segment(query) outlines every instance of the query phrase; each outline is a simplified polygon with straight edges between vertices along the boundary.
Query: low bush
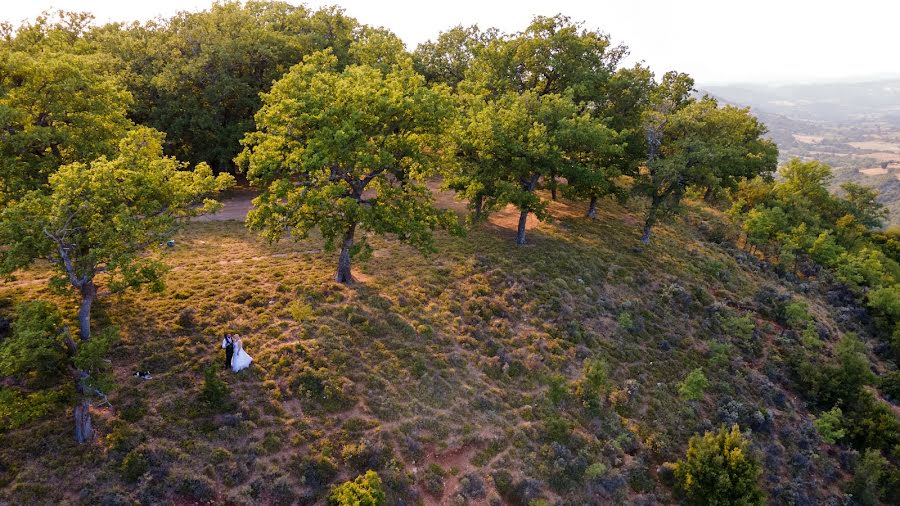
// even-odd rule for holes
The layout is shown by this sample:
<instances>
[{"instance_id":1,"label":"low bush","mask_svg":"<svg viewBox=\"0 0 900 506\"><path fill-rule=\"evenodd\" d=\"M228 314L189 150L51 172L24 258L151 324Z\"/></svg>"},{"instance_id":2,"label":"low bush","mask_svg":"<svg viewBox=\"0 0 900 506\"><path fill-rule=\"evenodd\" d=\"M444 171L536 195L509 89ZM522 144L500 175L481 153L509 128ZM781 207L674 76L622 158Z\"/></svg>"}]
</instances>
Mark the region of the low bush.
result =
<instances>
[{"instance_id":1,"label":"low bush","mask_svg":"<svg viewBox=\"0 0 900 506\"><path fill-rule=\"evenodd\" d=\"M699 400L703 398L703 395L709 383L701 368L698 368L691 371L679 385L678 391L682 398L689 400Z\"/></svg>"},{"instance_id":2,"label":"low bush","mask_svg":"<svg viewBox=\"0 0 900 506\"><path fill-rule=\"evenodd\" d=\"M685 459L676 463L674 471L676 490L689 504L716 506L734 505L741 506L764 505L764 497L758 483L761 472L760 464L748 451L748 443L735 424L730 430L723 427L716 432L707 432L702 436L695 436L690 439Z\"/></svg>"},{"instance_id":3,"label":"low bush","mask_svg":"<svg viewBox=\"0 0 900 506\"><path fill-rule=\"evenodd\" d=\"M385 495L382 489L381 479L376 472L370 470L363 475L356 478L355 480L346 482L334 488L328 498L327 504L330 506L381 506L385 504Z\"/></svg>"}]
</instances>

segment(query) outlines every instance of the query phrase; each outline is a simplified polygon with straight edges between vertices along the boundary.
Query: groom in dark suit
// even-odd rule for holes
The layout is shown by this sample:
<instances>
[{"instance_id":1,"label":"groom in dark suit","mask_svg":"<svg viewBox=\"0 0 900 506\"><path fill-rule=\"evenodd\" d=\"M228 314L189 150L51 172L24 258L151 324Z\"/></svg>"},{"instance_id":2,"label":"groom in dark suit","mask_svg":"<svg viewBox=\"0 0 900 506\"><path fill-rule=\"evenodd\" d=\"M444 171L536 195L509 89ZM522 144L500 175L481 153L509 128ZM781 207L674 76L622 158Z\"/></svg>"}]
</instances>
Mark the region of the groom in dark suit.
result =
<instances>
[{"instance_id":1,"label":"groom in dark suit","mask_svg":"<svg viewBox=\"0 0 900 506\"><path fill-rule=\"evenodd\" d=\"M232 336L226 333L223 340L222 347L225 351L225 368L227 369L231 367L231 363L234 351L234 342Z\"/></svg>"}]
</instances>

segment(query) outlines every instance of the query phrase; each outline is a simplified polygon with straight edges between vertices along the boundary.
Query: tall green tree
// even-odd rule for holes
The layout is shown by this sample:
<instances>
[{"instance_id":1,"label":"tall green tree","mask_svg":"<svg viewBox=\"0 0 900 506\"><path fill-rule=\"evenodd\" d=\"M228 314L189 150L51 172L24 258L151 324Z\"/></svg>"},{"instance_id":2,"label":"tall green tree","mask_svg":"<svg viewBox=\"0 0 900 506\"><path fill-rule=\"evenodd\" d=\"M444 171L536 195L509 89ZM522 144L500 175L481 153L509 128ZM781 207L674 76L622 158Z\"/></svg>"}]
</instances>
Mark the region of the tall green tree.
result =
<instances>
[{"instance_id":1,"label":"tall green tree","mask_svg":"<svg viewBox=\"0 0 900 506\"><path fill-rule=\"evenodd\" d=\"M102 58L45 51L33 54L21 51L11 51L0 47L0 202L20 197L29 191L44 187L50 175L63 165L114 153L118 141L132 124L125 115L132 96L105 70Z\"/></svg>"},{"instance_id":2,"label":"tall green tree","mask_svg":"<svg viewBox=\"0 0 900 506\"><path fill-rule=\"evenodd\" d=\"M601 119L607 126L617 133L618 149L605 149L601 146L594 152L586 153L592 163L576 167L577 171L565 173L567 184L564 190L568 195L588 200L587 217L595 219L599 200L605 196L614 196L621 200L627 197L626 189L621 182L622 176L637 177L640 167L646 163L647 143L642 121L645 110L649 107L650 95L653 85L653 74L645 67L637 65L631 68L618 69L603 86L594 88L595 93L592 99L584 104L585 109L595 118Z\"/></svg>"},{"instance_id":3,"label":"tall green tree","mask_svg":"<svg viewBox=\"0 0 900 506\"><path fill-rule=\"evenodd\" d=\"M134 129L121 141L116 158L101 157L87 163L78 162L66 165L50 176L46 191L33 190L0 212L0 242L6 246L0 250L0 274L9 275L39 259L47 259L57 272L50 283L58 288L68 287L77 292L80 299L78 314L81 343L68 339L67 344L75 365L73 371L77 389L84 397L75 408L76 439L82 443L92 436L86 396L94 389L88 381L91 370L98 370L111 336L105 333L97 342L91 339L91 308L97 298L144 286L161 290L165 266L151 251L173 235L185 218L213 210L217 203L205 198L233 184L233 178L225 173L214 178L210 167L202 163L192 171L183 170L184 164L162 155L163 134L145 127Z\"/></svg>"},{"instance_id":4,"label":"tall green tree","mask_svg":"<svg viewBox=\"0 0 900 506\"><path fill-rule=\"evenodd\" d=\"M48 258L59 274L53 281L57 286L69 285L79 293L81 301L78 316L81 338L86 341L91 335L90 317L92 305L97 298L145 285L160 288L165 266L146 251L171 237L185 218L215 209L215 202L204 198L229 186L234 181L230 175L213 176L209 167L203 163L191 171L183 171L184 164L162 155L163 134L144 127L131 131L120 143L117 156L111 159L101 157L87 163L76 162L62 167L50 177L47 191L31 191L0 213L0 236L3 244L1 270L5 275L27 266L39 258ZM105 289L98 287L101 279Z\"/></svg>"},{"instance_id":5,"label":"tall green tree","mask_svg":"<svg viewBox=\"0 0 900 506\"><path fill-rule=\"evenodd\" d=\"M241 150L239 141L245 133L253 130L253 115L261 107L260 94L305 56L317 50L331 48L343 66L351 62L350 47L359 34L359 24L338 8L326 8L313 12L305 7L278 1L215 2L208 10L199 12L181 12L171 18L140 24L113 24L92 29L84 36L92 51L114 56L118 61L119 72L126 76L129 89L136 98L131 114L134 121L166 132L166 153L192 163L207 162L217 171L233 170L233 158Z\"/></svg>"},{"instance_id":6,"label":"tall green tree","mask_svg":"<svg viewBox=\"0 0 900 506\"><path fill-rule=\"evenodd\" d=\"M446 88L429 88L408 59L386 71L367 65L352 65L341 70L338 60L329 50L313 54L286 74L263 98L263 106L256 116L257 130L243 138L244 150L236 160L252 183L264 189L247 218L248 226L274 241L289 230L298 238L306 237L311 229L318 227L330 249L339 239L340 252L335 280L344 283L352 283L351 258L370 246L357 235L359 230L392 235L426 252L434 249L432 231L438 228L456 229L457 221L452 212L435 209L432 193L420 181L434 173L443 150L441 136L454 109Z\"/></svg>"},{"instance_id":7,"label":"tall green tree","mask_svg":"<svg viewBox=\"0 0 900 506\"><path fill-rule=\"evenodd\" d=\"M461 171L449 179L449 186L470 197L476 215L510 204L516 205L520 213L516 238L517 245L525 244L525 229L528 216L533 213L540 219L545 219L547 203L535 192L540 179L554 173L586 173L594 169L596 163L603 163L598 153L616 149L615 140L616 134L586 112L579 112L577 105L568 97L555 94L541 95L531 92L521 94L509 92L495 100L484 96L470 99L468 113L461 119L456 132L462 167Z\"/></svg>"},{"instance_id":8,"label":"tall green tree","mask_svg":"<svg viewBox=\"0 0 900 506\"><path fill-rule=\"evenodd\" d=\"M514 35L495 38L478 51L467 76L495 98L511 92L522 94L528 93L540 96L551 94L566 95L582 110L597 111L600 104L606 102L605 90L620 61L627 53L625 46L612 46L609 36L599 31L586 29L582 24L562 15L551 17L536 17L526 29ZM555 167L541 178L549 188L554 199L557 195L558 177L562 175Z\"/></svg>"},{"instance_id":9,"label":"tall green tree","mask_svg":"<svg viewBox=\"0 0 900 506\"><path fill-rule=\"evenodd\" d=\"M762 138L767 128L746 110L729 106L719 107L715 99L708 97L695 101L688 98L690 87L686 82L678 83L677 77L673 77L667 84L664 77L662 99L648 112L646 121L649 144L649 153L646 172L640 180L638 189L650 197L650 205L646 216L641 241L649 245L651 231L660 213L676 211L686 190L691 186L715 190L736 186L738 181L773 172L777 162L777 149L773 142Z\"/></svg>"},{"instance_id":10,"label":"tall green tree","mask_svg":"<svg viewBox=\"0 0 900 506\"><path fill-rule=\"evenodd\" d=\"M440 33L436 40L419 44L413 53L413 57L416 68L426 79L430 83L440 83L445 84L455 89L460 82L464 80L478 52L499 35L496 29L481 31L476 24L467 28L459 25L444 32Z\"/></svg>"}]
</instances>

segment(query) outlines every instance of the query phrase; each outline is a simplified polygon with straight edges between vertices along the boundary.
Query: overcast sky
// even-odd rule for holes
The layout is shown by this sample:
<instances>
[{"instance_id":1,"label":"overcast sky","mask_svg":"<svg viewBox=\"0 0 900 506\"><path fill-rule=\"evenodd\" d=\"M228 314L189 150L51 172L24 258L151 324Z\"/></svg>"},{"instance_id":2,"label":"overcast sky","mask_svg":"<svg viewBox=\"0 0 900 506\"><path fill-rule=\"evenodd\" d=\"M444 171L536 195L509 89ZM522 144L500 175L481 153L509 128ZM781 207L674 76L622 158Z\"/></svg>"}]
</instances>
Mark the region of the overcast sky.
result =
<instances>
[{"instance_id":1,"label":"overcast sky","mask_svg":"<svg viewBox=\"0 0 900 506\"><path fill-rule=\"evenodd\" d=\"M457 24L497 27L506 32L521 30L534 15L553 15L561 12L609 34L615 42L624 42L631 50L631 61L645 60L657 73L673 69L690 73L702 84L745 82L803 82L900 76L900 0L696 0L529 0L507 1L475 0L410 1L394 0L309 0L308 6L338 4L363 23L387 27L400 36L410 48ZM211 0L154 0L140 3L115 0L0 0L0 18L16 23L50 7L93 12L99 22L149 19L160 15L168 16L179 10L197 10L209 7Z\"/></svg>"}]
</instances>

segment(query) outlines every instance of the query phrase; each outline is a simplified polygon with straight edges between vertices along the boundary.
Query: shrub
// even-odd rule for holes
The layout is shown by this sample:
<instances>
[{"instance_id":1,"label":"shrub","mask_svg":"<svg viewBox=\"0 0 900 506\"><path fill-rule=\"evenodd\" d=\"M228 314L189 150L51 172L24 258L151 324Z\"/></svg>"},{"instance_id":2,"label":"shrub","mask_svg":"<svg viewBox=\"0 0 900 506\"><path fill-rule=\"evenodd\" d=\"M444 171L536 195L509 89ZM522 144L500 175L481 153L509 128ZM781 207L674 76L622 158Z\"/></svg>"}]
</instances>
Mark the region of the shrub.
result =
<instances>
[{"instance_id":1,"label":"shrub","mask_svg":"<svg viewBox=\"0 0 900 506\"><path fill-rule=\"evenodd\" d=\"M228 404L229 393L227 385L219 378L217 365L209 365L204 372L204 381L200 395L200 399L210 408L214 410L222 410L226 408Z\"/></svg>"},{"instance_id":2,"label":"shrub","mask_svg":"<svg viewBox=\"0 0 900 506\"><path fill-rule=\"evenodd\" d=\"M380 506L385 504L385 495L382 489L381 480L376 472L370 470L363 475L356 478L355 480L346 482L334 488L328 498L328 506Z\"/></svg>"},{"instance_id":3,"label":"shrub","mask_svg":"<svg viewBox=\"0 0 900 506\"><path fill-rule=\"evenodd\" d=\"M900 402L900 371L893 371L881 377L879 383L879 387L882 392L887 398L896 403Z\"/></svg>"},{"instance_id":4,"label":"shrub","mask_svg":"<svg viewBox=\"0 0 900 506\"><path fill-rule=\"evenodd\" d=\"M707 432L702 436L695 436L690 439L685 459L676 463L674 471L676 489L690 504L705 505L738 505L747 506L764 504L764 496L758 485L758 479L761 473L760 465L748 452L748 442L735 425L729 430L723 427L715 433Z\"/></svg>"},{"instance_id":5,"label":"shrub","mask_svg":"<svg viewBox=\"0 0 900 506\"><path fill-rule=\"evenodd\" d=\"M603 360L597 359L586 359L584 362L584 368L583 377L577 386L576 393L581 399L585 406L591 409L599 407L609 388L608 371L607 365Z\"/></svg>"},{"instance_id":6,"label":"shrub","mask_svg":"<svg viewBox=\"0 0 900 506\"><path fill-rule=\"evenodd\" d=\"M28 394L12 388L0 387L0 431L18 428L32 421L42 418L54 411L61 408L62 402L68 399L72 392L67 388L40 391Z\"/></svg>"},{"instance_id":7,"label":"shrub","mask_svg":"<svg viewBox=\"0 0 900 506\"><path fill-rule=\"evenodd\" d=\"M741 341L749 341L753 336L753 332L755 328L755 322L748 316L743 316L731 315L733 316L724 317L720 319L721 326L725 334Z\"/></svg>"},{"instance_id":8,"label":"shrub","mask_svg":"<svg viewBox=\"0 0 900 506\"><path fill-rule=\"evenodd\" d=\"M679 386L678 390L680 395L687 400L698 400L702 399L704 393L709 384L709 383L701 368L697 368L690 372Z\"/></svg>"},{"instance_id":9,"label":"shrub","mask_svg":"<svg viewBox=\"0 0 900 506\"><path fill-rule=\"evenodd\" d=\"M439 498L443 496L444 488L444 481L447 473L441 466L435 463L431 463L425 470L423 474L422 485L426 492L435 497Z\"/></svg>"},{"instance_id":10,"label":"shrub","mask_svg":"<svg viewBox=\"0 0 900 506\"><path fill-rule=\"evenodd\" d=\"M59 328L62 320L57 309L49 302L37 300L23 303L16 307L11 336L0 343L0 375L11 376L23 376L33 375L35 379L45 382L59 378L66 355L66 351Z\"/></svg>"},{"instance_id":11,"label":"shrub","mask_svg":"<svg viewBox=\"0 0 900 506\"><path fill-rule=\"evenodd\" d=\"M878 450L870 449L864 452L863 456L859 461L854 472L854 476L849 485L849 491L853 496L857 503L867 506L880 504L878 499L882 496L884 491L881 482L889 462L881 454Z\"/></svg>"},{"instance_id":12,"label":"shrub","mask_svg":"<svg viewBox=\"0 0 900 506\"><path fill-rule=\"evenodd\" d=\"M120 466L120 471L124 479L129 482L135 482L149 470L149 462L144 449L139 447L128 453L123 460Z\"/></svg>"},{"instance_id":13,"label":"shrub","mask_svg":"<svg viewBox=\"0 0 900 506\"><path fill-rule=\"evenodd\" d=\"M801 330L814 321L808 310L808 305L801 301L788 303L784 308L784 323L788 325L791 328L797 330Z\"/></svg>"},{"instance_id":14,"label":"shrub","mask_svg":"<svg viewBox=\"0 0 900 506\"><path fill-rule=\"evenodd\" d=\"M824 412L814 421L814 425L819 433L823 440L830 444L834 444L839 440L843 438L846 432L842 427L842 410L836 406L829 411Z\"/></svg>"}]
</instances>

